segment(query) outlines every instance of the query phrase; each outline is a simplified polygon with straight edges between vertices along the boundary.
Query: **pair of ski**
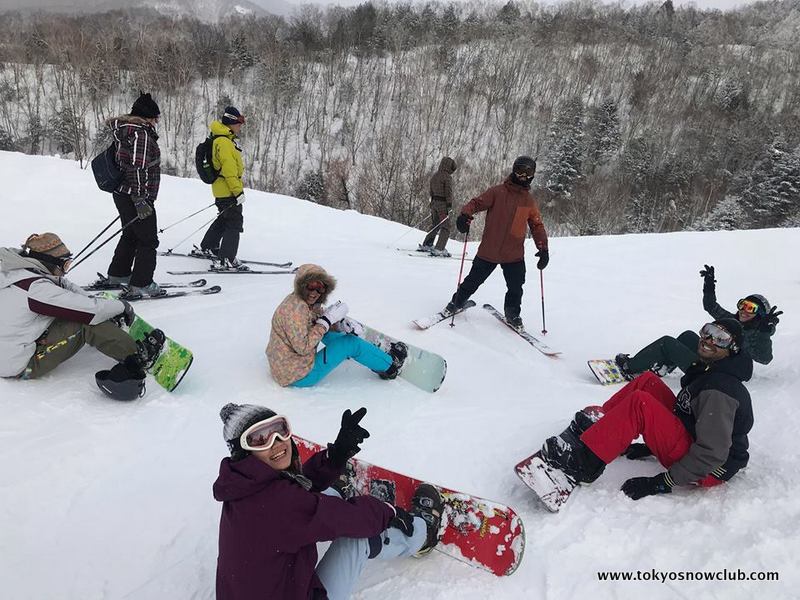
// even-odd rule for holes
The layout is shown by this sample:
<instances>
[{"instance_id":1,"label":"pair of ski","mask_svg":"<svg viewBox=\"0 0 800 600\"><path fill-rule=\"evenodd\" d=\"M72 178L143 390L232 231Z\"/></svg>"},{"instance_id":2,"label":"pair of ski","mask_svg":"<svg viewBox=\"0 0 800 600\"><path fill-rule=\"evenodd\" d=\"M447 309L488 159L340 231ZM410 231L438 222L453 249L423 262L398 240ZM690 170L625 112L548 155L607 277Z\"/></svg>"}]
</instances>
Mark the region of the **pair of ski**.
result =
<instances>
[{"instance_id":1,"label":"pair of ski","mask_svg":"<svg viewBox=\"0 0 800 600\"><path fill-rule=\"evenodd\" d=\"M542 341L531 334L523 328L516 327L509 323L503 314L490 304L484 304L482 307L516 333L529 344L547 356L553 358L557 358L561 353L553 349ZM419 329L428 329L434 325L463 312L477 305L474 301L468 300L461 308L453 312L445 310L440 311L429 317L415 320L411 322Z\"/></svg>"},{"instance_id":2,"label":"pair of ski","mask_svg":"<svg viewBox=\"0 0 800 600\"><path fill-rule=\"evenodd\" d=\"M133 293L124 286L120 284L113 284L108 281L108 278L97 272L98 280L91 284L81 287L86 291L111 292L120 291L115 297L131 302L147 300L154 300L195 295L210 295L219 293L223 289L219 286L204 287L208 284L205 279L199 279L194 281L183 283L172 282L160 283L159 286L167 291L161 295L151 296Z\"/></svg>"},{"instance_id":3,"label":"pair of ski","mask_svg":"<svg viewBox=\"0 0 800 600\"><path fill-rule=\"evenodd\" d=\"M290 270L240 270L233 268L223 268L215 267L213 265L206 270L168 271L169 274L176 275L191 275L211 273L220 274L254 274L258 275L277 274L292 274L296 272L296 269ZM213 261L213 257L201 253L200 249L195 246L196 253L180 253L170 250L163 252L159 252L159 256L171 256L187 258L193 258ZM269 266L281 269L289 269L293 263L290 260L282 263L239 259L240 263L262 266Z\"/></svg>"}]
</instances>

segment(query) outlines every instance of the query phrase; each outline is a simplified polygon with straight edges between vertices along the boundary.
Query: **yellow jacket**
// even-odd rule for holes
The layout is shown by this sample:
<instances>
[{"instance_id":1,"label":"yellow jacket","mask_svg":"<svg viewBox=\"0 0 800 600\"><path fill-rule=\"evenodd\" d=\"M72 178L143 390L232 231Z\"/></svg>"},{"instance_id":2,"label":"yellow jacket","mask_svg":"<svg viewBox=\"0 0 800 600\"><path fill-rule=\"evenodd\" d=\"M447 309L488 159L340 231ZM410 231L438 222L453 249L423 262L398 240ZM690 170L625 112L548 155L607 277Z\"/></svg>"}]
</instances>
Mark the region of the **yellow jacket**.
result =
<instances>
[{"instance_id":1,"label":"yellow jacket","mask_svg":"<svg viewBox=\"0 0 800 600\"><path fill-rule=\"evenodd\" d=\"M212 157L213 168L220 171L219 176L212 185L212 192L215 198L227 198L239 196L243 191L242 177L244 169L241 151L235 142L236 137L230 128L216 119L210 125L211 135L216 136L213 142Z\"/></svg>"}]
</instances>

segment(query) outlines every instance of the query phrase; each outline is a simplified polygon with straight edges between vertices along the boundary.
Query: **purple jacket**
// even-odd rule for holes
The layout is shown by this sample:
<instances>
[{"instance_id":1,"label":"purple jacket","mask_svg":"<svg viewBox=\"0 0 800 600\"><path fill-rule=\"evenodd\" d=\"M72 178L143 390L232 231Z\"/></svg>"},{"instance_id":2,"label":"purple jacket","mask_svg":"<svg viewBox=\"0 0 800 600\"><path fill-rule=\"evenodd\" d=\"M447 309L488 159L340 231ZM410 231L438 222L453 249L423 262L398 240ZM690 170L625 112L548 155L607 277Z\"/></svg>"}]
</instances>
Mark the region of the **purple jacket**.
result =
<instances>
[{"instance_id":1,"label":"purple jacket","mask_svg":"<svg viewBox=\"0 0 800 600\"><path fill-rule=\"evenodd\" d=\"M341 537L364 538L373 536L385 530L395 511L387 504L368 495L346 500L318 493L329 486L341 474L329 464L326 450L311 457L303 467L303 475L314 483L311 491L250 455L237 463L226 458L221 461L219 476L213 487L214 497L223 503L220 525L216 591L217 600L308 600L312 598L328 598L315 571L317 556L316 543Z\"/></svg>"}]
</instances>

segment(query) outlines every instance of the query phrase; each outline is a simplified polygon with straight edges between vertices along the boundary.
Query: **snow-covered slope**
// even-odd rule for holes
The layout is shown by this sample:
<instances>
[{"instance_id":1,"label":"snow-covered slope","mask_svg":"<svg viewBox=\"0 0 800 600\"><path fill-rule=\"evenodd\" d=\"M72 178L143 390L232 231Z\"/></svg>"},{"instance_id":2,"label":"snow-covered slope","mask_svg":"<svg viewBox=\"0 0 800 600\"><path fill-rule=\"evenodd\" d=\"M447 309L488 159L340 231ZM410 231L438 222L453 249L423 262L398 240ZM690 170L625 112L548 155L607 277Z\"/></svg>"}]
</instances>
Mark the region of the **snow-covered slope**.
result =
<instances>
[{"instance_id":1,"label":"snow-covered slope","mask_svg":"<svg viewBox=\"0 0 800 600\"><path fill-rule=\"evenodd\" d=\"M320 263L339 279L335 297L349 303L353 315L387 332L445 355L450 368L441 391L431 396L401 381L386 382L355 364L344 365L314 390L280 389L269 376L264 355L271 313L290 288L289 276L209 276L224 289L218 296L157 301L136 306L143 316L195 351L196 363L179 389L170 395L151 382L145 399L126 404L109 401L95 387L92 375L110 361L89 347L42 381L0 381L0 585L4 599L213 599L219 505L210 496L219 461L226 451L218 411L226 401L261 403L289 416L298 434L323 442L334 439L343 409L369 407L365 423L371 434L360 455L366 460L512 505L526 521L527 547L522 567L511 578L496 578L435 553L424 560L369 564L355 597L363 600L584 598L796 598L800 583L795 562L800 551L800 454L798 444L800 271L800 230L781 230L553 239L545 279L548 343L564 352L560 360L546 359L477 307L457 319L455 329L442 324L426 332L412 330L409 321L443 307L455 287L459 262L409 257L394 248L415 246L423 236L398 224L248 189L241 257ZM750 385L755 413L750 466L730 484L706 491L682 489L670 495L631 502L617 490L626 477L659 472L657 464L618 460L595 485L579 490L561 514L548 514L513 474L513 465L566 425L576 409L604 401L613 390L596 384L584 361L634 351L658 336L701 326L708 318L702 310L700 269L705 262L717 266L719 302L730 308L744 294L760 292L785 311L774 341L775 361L758 367ZM17 246L32 232L56 231L75 252L116 215L109 195L96 190L91 174L69 161L0 152L0 175L3 185L0 245ZM597 570L662 571L779 571L779 582L599 582ZM157 204L162 228L211 202L209 185L165 176ZM541 329L538 276L531 248L523 316L531 332ZM109 244L73 273L73 280L85 284L106 267L113 249ZM209 211L162 234L162 250L171 247L213 215ZM504 283L498 271L475 297L502 306ZM160 258L157 280L176 280L165 271L203 265L194 259ZM665 380L677 390L675 375Z\"/></svg>"}]
</instances>

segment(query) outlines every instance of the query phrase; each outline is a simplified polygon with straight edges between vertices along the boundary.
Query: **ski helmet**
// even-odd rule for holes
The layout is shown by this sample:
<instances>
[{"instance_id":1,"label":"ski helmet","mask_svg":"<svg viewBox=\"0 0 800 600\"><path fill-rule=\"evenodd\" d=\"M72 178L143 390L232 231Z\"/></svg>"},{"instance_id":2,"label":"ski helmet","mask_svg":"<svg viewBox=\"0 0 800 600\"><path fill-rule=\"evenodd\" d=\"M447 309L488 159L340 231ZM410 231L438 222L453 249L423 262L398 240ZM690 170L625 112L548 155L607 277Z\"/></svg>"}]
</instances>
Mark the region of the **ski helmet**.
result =
<instances>
[{"instance_id":1,"label":"ski helmet","mask_svg":"<svg viewBox=\"0 0 800 600\"><path fill-rule=\"evenodd\" d=\"M124 363L119 363L110 370L105 370L97 372L95 376L98 387L107 395L115 400L124 401L129 401L134 400L143 396L145 392L145 383L144 374L139 378L138 374L132 373Z\"/></svg>"},{"instance_id":2,"label":"ski helmet","mask_svg":"<svg viewBox=\"0 0 800 600\"><path fill-rule=\"evenodd\" d=\"M763 316L769 313L771 306L767 299L763 295L757 294L752 294L745 297L745 300L751 301L759 305L758 316Z\"/></svg>"},{"instance_id":3,"label":"ski helmet","mask_svg":"<svg viewBox=\"0 0 800 600\"><path fill-rule=\"evenodd\" d=\"M529 156L523 155L516 158L512 167L512 173L526 174L528 179L532 179L534 177L536 169L536 160Z\"/></svg>"}]
</instances>

